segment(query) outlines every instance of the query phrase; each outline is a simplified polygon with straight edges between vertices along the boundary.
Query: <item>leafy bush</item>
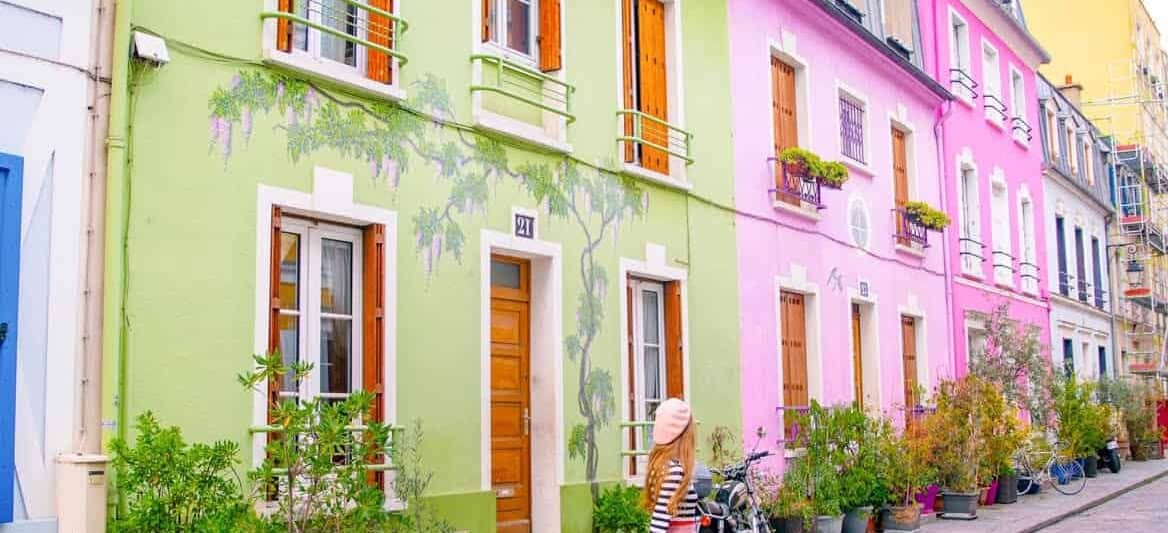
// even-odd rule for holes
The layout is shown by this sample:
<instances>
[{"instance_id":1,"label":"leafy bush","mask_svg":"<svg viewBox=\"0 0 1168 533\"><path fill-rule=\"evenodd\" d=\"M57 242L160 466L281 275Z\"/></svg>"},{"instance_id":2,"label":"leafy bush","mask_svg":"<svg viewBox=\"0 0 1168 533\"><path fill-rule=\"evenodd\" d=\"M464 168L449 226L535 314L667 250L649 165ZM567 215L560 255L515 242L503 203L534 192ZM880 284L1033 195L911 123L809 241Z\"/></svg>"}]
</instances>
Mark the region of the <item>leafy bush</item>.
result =
<instances>
[{"instance_id":1,"label":"leafy bush","mask_svg":"<svg viewBox=\"0 0 1168 533\"><path fill-rule=\"evenodd\" d=\"M641 506L641 492L638 488L621 484L617 484L605 490L597 499L594 505L593 514L594 527L600 533L640 533L648 530L650 520L650 513Z\"/></svg>"},{"instance_id":2,"label":"leafy bush","mask_svg":"<svg viewBox=\"0 0 1168 533\"><path fill-rule=\"evenodd\" d=\"M1155 428L1155 401L1158 397L1158 393L1153 385L1145 381L1105 378L1099 384L1101 398L1109 404L1114 406L1120 411L1133 455L1139 459L1143 458L1145 444L1154 442L1160 437Z\"/></svg>"},{"instance_id":3,"label":"leafy bush","mask_svg":"<svg viewBox=\"0 0 1168 533\"><path fill-rule=\"evenodd\" d=\"M1051 415L1053 380L1050 364L1043 352L1040 329L1033 324L1021 323L1009 316L1010 304L1002 304L994 309L986 318L986 340L984 345L970 348L970 373L975 376L996 386L1010 406L1027 411L1034 422L1047 427L1053 419Z\"/></svg>"},{"instance_id":4,"label":"leafy bush","mask_svg":"<svg viewBox=\"0 0 1168 533\"><path fill-rule=\"evenodd\" d=\"M136 422L137 436L132 446L121 439L114 439L110 445L117 489L125 497L118 509L125 509L111 517L109 530L117 532L231 531L249 517L249 507L242 494L242 483L235 475L239 446L234 442L222 441L211 444L186 444L178 427L163 428L150 411L140 414Z\"/></svg>"},{"instance_id":5,"label":"leafy bush","mask_svg":"<svg viewBox=\"0 0 1168 533\"><path fill-rule=\"evenodd\" d=\"M824 161L815 153L799 147L791 147L782 151L779 156L780 161L789 165L789 168L794 167L794 172L801 172L827 186L834 188L839 188L850 179L850 174L846 166L841 163L832 161Z\"/></svg>"},{"instance_id":6,"label":"leafy bush","mask_svg":"<svg viewBox=\"0 0 1168 533\"><path fill-rule=\"evenodd\" d=\"M1095 388L1093 384L1081 381L1073 374L1058 379L1055 391L1054 406L1058 421L1058 436L1069 453L1076 457L1089 457L1105 444L1108 427L1108 413L1105 407L1096 404L1094 400Z\"/></svg>"},{"instance_id":7,"label":"leafy bush","mask_svg":"<svg viewBox=\"0 0 1168 533\"><path fill-rule=\"evenodd\" d=\"M991 453L994 436L991 431L997 421L995 413L1002 401L1002 397L996 386L971 374L955 381L945 381L941 383L935 396L936 410L924 420L925 434L929 440L929 454L940 484L949 491L968 493L976 491L999 473L992 468L993 461ZM987 409L986 404L994 406Z\"/></svg>"},{"instance_id":8,"label":"leafy bush","mask_svg":"<svg viewBox=\"0 0 1168 533\"><path fill-rule=\"evenodd\" d=\"M912 217L927 228L939 231L948 227L951 222L950 217L943 211L939 210L924 202L920 201L910 201L905 204L905 211Z\"/></svg>"},{"instance_id":9,"label":"leafy bush","mask_svg":"<svg viewBox=\"0 0 1168 533\"><path fill-rule=\"evenodd\" d=\"M929 461L928 442L920 431L905 431L898 433L891 431L882 432L876 441L877 451L876 473L885 499L883 503L898 507L911 507L915 505L915 495L925 487L936 481L936 474Z\"/></svg>"},{"instance_id":10,"label":"leafy bush","mask_svg":"<svg viewBox=\"0 0 1168 533\"><path fill-rule=\"evenodd\" d=\"M424 434L421 420L414 420L410 430L397 433L390 453L395 468L392 485L394 495L405 507L401 512L390 515L390 526L389 531L397 533L452 533L455 529L444 520L436 516L425 499L433 474L424 467L421 450Z\"/></svg>"}]
</instances>

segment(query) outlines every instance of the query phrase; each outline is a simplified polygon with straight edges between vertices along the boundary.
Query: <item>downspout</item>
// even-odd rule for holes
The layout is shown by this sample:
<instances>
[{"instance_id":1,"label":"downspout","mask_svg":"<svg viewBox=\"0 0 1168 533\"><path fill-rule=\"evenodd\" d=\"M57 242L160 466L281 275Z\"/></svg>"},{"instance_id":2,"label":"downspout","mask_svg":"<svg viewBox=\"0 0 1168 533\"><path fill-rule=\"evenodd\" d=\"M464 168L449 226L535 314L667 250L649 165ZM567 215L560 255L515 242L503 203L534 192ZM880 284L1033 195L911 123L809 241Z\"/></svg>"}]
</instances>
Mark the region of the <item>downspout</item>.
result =
<instances>
[{"instance_id":1,"label":"downspout","mask_svg":"<svg viewBox=\"0 0 1168 533\"><path fill-rule=\"evenodd\" d=\"M1120 262L1116 262L1116 271L1112 272L1111 254L1107 253L1107 259L1109 288L1112 289L1109 295L1112 350L1111 351L1111 375L1118 377L1121 363L1115 303L1118 299L1119 284L1116 278L1119 270ZM1111 184L1109 193L1113 210L1120 204L1119 193L1120 187L1118 177L1116 144L1114 134L1109 138L1110 150L1108 161L1108 167ZM1108 241L1104 249L1111 251L1112 247L1110 241L1111 233L1109 228L1105 233ZM1114 222L1117 214L1113 211L1106 219L1107 226Z\"/></svg>"},{"instance_id":2,"label":"downspout","mask_svg":"<svg viewBox=\"0 0 1168 533\"><path fill-rule=\"evenodd\" d=\"M73 448L79 454L96 454L101 452L100 424L101 416L102 326L104 268L101 259L104 253L105 182L107 174L106 138L108 134L111 55L114 19L112 0L93 0L94 13L90 44L90 70L88 88L89 137L84 197L87 201L85 217L86 224L84 237L85 251L82 291L82 331L77 367L81 371L77 386L76 411L79 417Z\"/></svg>"},{"instance_id":3,"label":"downspout","mask_svg":"<svg viewBox=\"0 0 1168 533\"><path fill-rule=\"evenodd\" d=\"M946 234L941 240L945 283L945 304L947 353L951 355L951 378L957 377L957 356L955 348L955 332L953 298L953 289L954 281L949 246L949 238ZM948 209L947 196L949 182L945 156L944 123L952 110L952 101L947 100L938 105L933 131L935 140L938 169L941 178L940 189L940 201L944 209ZM940 73L940 24L938 18L937 2L930 2L933 39L932 75L939 83L942 79Z\"/></svg>"},{"instance_id":4,"label":"downspout","mask_svg":"<svg viewBox=\"0 0 1168 533\"><path fill-rule=\"evenodd\" d=\"M126 319L125 312L125 274L124 263L128 198L127 176L128 170L127 156L129 105L130 101L129 86L131 75L130 51L132 0L115 0L115 22L109 132L106 142L108 162L105 203L105 227L111 229L106 234L106 244L104 252L104 316L102 345L103 353L109 356L103 358L103 384L112 385L112 394L104 394L102 408L103 426L113 425L115 435L122 438L126 436L125 375L126 371L125 354Z\"/></svg>"}]
</instances>

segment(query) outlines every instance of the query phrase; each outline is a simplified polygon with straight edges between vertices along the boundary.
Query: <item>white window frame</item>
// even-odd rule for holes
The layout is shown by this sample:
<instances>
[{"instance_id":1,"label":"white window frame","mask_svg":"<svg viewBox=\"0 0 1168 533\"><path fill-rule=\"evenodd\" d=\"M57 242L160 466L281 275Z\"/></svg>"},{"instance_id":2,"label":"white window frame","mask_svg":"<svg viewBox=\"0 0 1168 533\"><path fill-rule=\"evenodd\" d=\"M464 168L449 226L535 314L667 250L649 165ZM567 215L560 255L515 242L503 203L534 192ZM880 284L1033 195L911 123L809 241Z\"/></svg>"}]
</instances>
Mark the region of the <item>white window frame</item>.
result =
<instances>
[{"instance_id":1,"label":"white window frame","mask_svg":"<svg viewBox=\"0 0 1168 533\"><path fill-rule=\"evenodd\" d=\"M656 401L658 405L667 398L668 373L666 351L665 310L665 290L664 283L633 278L629 282L632 289L633 330L631 334L633 349L633 377L634 419L640 421L647 421L649 416L647 404L652 401ZM647 397L645 387L646 369L644 363L644 352L646 347L651 346L645 341L644 334L645 317L644 310L644 292L651 292L657 294L658 352L659 375L658 384L662 397L654 400ZM646 431L637 431L635 449L648 450L652 447ZM643 472L647 464L647 456L638 456L637 472Z\"/></svg>"},{"instance_id":2,"label":"white window frame","mask_svg":"<svg viewBox=\"0 0 1168 533\"><path fill-rule=\"evenodd\" d=\"M1012 257L1012 240L1009 226L1010 222L1009 207L1009 191L1007 183L1003 175L999 172L995 172L991 179L991 233L992 249L995 253L991 262L993 266L993 277L995 284L1008 287L1014 287L1014 264L1010 263L1003 264L1003 268L999 268L1000 254L1005 254Z\"/></svg>"},{"instance_id":3,"label":"white window frame","mask_svg":"<svg viewBox=\"0 0 1168 533\"><path fill-rule=\"evenodd\" d=\"M998 49L984 37L981 41L982 83L982 91L984 96L991 96L997 99L1004 106L1001 73L1001 55ZM987 103L984 110L985 119L995 126L1004 127L1004 117L990 108ZM1005 115L1009 117L1009 110L1007 109Z\"/></svg>"},{"instance_id":4,"label":"white window frame","mask_svg":"<svg viewBox=\"0 0 1168 533\"><path fill-rule=\"evenodd\" d=\"M958 209L959 237L981 242L980 178L977 166L967 159L958 159L957 165L959 204ZM982 257L981 261L973 255L961 254L961 267L964 274L980 278L984 275L982 264L984 260L984 248L971 243L959 242L959 251L964 252L968 247L977 248L972 252ZM971 192L975 193L973 198L969 198ZM973 191L967 190L971 184ZM966 183L967 175L970 181Z\"/></svg>"},{"instance_id":5,"label":"white window frame","mask_svg":"<svg viewBox=\"0 0 1168 533\"><path fill-rule=\"evenodd\" d=\"M1011 101L1010 105L1011 111L1010 116L1027 122L1026 85L1025 77L1015 65L1009 64L1009 74L1011 94ZM1010 126L1012 136L1016 142L1025 147L1029 147L1029 141L1023 131L1014 129L1014 125L1012 120Z\"/></svg>"},{"instance_id":6,"label":"white window frame","mask_svg":"<svg viewBox=\"0 0 1168 533\"><path fill-rule=\"evenodd\" d=\"M494 16L490 19L493 23L490 29L491 38L484 43L498 53L511 60L516 61L538 70L539 58L539 0L516 0L528 4L530 15L528 23L528 54L510 47L507 41L507 23L511 0L490 0L489 4L494 11Z\"/></svg>"},{"instance_id":7,"label":"white window frame","mask_svg":"<svg viewBox=\"0 0 1168 533\"><path fill-rule=\"evenodd\" d=\"M1083 166L1082 173L1089 187L1093 187L1095 183L1095 176L1093 170L1093 159L1092 154L1093 144L1090 134L1084 133L1080 139L1083 156Z\"/></svg>"},{"instance_id":8,"label":"white window frame","mask_svg":"<svg viewBox=\"0 0 1168 533\"><path fill-rule=\"evenodd\" d=\"M1076 133L1073 118L1069 117L1064 122L1064 127L1067 140L1067 148L1069 152L1067 155L1068 165L1073 178L1079 176L1079 161L1077 155L1079 147L1078 137Z\"/></svg>"},{"instance_id":9,"label":"white window frame","mask_svg":"<svg viewBox=\"0 0 1168 533\"><path fill-rule=\"evenodd\" d=\"M872 114L869 99L866 95L854 89L840 81L836 79L836 97L833 101L835 114L837 147L840 155L839 160L846 165L867 175L874 177L875 173L872 168L871 116ZM840 107L840 100L845 98L860 107L862 112L861 133L863 148L863 161L857 161L844 154L842 133L843 117Z\"/></svg>"},{"instance_id":10,"label":"white window frame","mask_svg":"<svg viewBox=\"0 0 1168 533\"><path fill-rule=\"evenodd\" d=\"M296 313L299 317L299 340L298 355L313 364L312 370L298 385L297 398L302 401L316 398L343 399L362 389L363 352L362 347L362 252L363 236L360 229L287 216L281 220L281 233L297 233L300 237L299 299L302 308ZM325 363L320 352L320 323L322 318L339 318L343 316L322 313L320 299L322 268L322 238L350 243L353 249L351 280L352 312L348 317L352 324L350 349L351 353L349 393L321 393L321 368ZM289 398L293 394L281 391L280 398Z\"/></svg>"},{"instance_id":11,"label":"white window frame","mask_svg":"<svg viewBox=\"0 0 1168 533\"><path fill-rule=\"evenodd\" d=\"M950 6L948 29L950 53L950 68L960 70L973 80L971 64L970 36L971 32L968 22L954 9ZM973 94L957 82L950 81L950 89L960 102L972 106Z\"/></svg>"},{"instance_id":12,"label":"white window frame","mask_svg":"<svg viewBox=\"0 0 1168 533\"><path fill-rule=\"evenodd\" d=\"M1034 203L1027 190L1024 188L1018 191L1018 227L1020 249L1019 270L1019 276L1022 292L1031 295L1037 295L1039 286L1039 280L1021 277L1022 272L1021 263L1025 262L1034 265L1035 270L1034 275L1038 276L1040 267L1037 262L1036 237Z\"/></svg>"}]
</instances>

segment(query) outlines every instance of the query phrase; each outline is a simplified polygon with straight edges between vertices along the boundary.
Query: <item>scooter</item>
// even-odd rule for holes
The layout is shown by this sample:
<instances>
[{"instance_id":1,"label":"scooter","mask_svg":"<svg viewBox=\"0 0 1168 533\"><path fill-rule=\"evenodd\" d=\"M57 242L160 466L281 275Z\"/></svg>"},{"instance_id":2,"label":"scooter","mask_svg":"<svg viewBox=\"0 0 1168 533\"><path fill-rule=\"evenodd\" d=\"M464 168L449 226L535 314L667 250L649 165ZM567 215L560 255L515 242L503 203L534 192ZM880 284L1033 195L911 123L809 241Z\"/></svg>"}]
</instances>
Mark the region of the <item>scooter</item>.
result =
<instances>
[{"instance_id":1,"label":"scooter","mask_svg":"<svg viewBox=\"0 0 1168 533\"><path fill-rule=\"evenodd\" d=\"M1118 473L1121 469L1121 461L1118 442L1116 438L1112 437L1107 442L1105 447L1097 450L1099 468L1107 467L1111 473Z\"/></svg>"}]
</instances>

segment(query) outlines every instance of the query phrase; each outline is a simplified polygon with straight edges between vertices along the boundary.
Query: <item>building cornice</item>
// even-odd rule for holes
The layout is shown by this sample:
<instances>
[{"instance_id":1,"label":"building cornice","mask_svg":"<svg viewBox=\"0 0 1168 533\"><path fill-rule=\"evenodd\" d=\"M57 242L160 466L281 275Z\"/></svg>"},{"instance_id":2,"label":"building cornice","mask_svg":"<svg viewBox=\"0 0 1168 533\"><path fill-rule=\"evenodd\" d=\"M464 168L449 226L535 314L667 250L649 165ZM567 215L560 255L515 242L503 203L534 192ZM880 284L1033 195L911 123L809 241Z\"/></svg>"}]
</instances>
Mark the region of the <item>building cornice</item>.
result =
<instances>
[{"instance_id":1,"label":"building cornice","mask_svg":"<svg viewBox=\"0 0 1168 533\"><path fill-rule=\"evenodd\" d=\"M1004 40L1015 53L1019 54L1027 64L1036 69L1038 65L1047 64L1051 59L1050 55L1022 23L1003 9L1000 0L965 0L965 4L981 21L994 30L997 35Z\"/></svg>"}]
</instances>

